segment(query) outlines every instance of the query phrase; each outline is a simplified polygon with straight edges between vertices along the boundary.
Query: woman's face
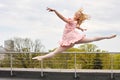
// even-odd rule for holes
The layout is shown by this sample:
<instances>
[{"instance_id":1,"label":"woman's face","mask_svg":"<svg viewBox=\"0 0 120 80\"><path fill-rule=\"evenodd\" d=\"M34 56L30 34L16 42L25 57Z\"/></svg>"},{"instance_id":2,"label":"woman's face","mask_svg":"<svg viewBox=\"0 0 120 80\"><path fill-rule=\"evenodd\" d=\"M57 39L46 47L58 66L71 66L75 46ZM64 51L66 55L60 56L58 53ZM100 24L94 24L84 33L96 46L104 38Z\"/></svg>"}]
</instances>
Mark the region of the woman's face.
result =
<instances>
[{"instance_id":1,"label":"woman's face","mask_svg":"<svg viewBox=\"0 0 120 80\"><path fill-rule=\"evenodd\" d=\"M74 19L77 20L80 18L81 14L80 12L76 12L74 16Z\"/></svg>"}]
</instances>

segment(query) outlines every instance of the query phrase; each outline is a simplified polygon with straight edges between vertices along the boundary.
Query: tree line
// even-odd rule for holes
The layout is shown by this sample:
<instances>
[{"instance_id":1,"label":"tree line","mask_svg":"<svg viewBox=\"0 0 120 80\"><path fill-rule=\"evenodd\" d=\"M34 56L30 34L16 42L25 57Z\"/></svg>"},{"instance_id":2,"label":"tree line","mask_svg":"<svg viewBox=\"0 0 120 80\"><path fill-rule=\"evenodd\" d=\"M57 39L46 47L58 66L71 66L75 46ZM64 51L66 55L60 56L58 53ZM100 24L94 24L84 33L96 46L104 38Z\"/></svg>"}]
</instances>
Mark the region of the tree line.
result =
<instances>
[{"instance_id":1,"label":"tree line","mask_svg":"<svg viewBox=\"0 0 120 80\"><path fill-rule=\"evenodd\" d=\"M76 68L81 69L111 69L111 64L114 69L120 69L120 54L109 54L109 52L104 50L99 49L96 45L92 44L82 44L81 46L80 44L78 48L74 48L74 47L67 50L66 52L77 52L75 53L64 53L58 54L52 58L47 59L43 60L43 67L46 68L51 68L58 69L56 68L69 69L74 69L76 64ZM32 41L31 39L27 38L15 38L13 39L14 43L14 48L16 52L26 52L28 53L13 53L12 55L13 67L18 68L41 68L41 63L40 61L32 60L32 57L39 55L46 55L42 53L45 47L44 46L39 39ZM5 54L4 57L4 59L0 60L0 67L10 67L10 54ZM57 48L50 50L49 51L49 52L53 51ZM35 52L34 54L28 52ZM85 52L79 54L78 52ZM91 52L92 53L87 53L87 52Z\"/></svg>"}]
</instances>

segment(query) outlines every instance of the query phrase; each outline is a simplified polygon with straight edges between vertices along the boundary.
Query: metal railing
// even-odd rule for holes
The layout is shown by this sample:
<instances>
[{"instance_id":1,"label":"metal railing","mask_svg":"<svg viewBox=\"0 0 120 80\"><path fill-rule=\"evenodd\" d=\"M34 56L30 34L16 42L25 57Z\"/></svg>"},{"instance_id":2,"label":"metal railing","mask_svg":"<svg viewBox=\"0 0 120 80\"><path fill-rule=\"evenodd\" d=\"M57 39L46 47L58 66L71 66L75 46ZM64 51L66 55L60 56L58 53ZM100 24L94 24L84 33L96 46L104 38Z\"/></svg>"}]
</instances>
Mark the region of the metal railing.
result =
<instances>
[{"instance_id":1,"label":"metal railing","mask_svg":"<svg viewBox=\"0 0 120 80\"><path fill-rule=\"evenodd\" d=\"M0 63L0 67L2 68L6 68L4 67L10 68L10 74L12 77L14 69L15 68L25 68L36 69L34 68L40 69L41 73L41 76L45 76L44 75L43 73L45 69L55 69L59 71L62 71L62 69L67 70L71 70L75 73L74 74L75 79L77 76L77 72L78 72L85 69L85 70L87 69L89 73L89 70L109 70L111 74L111 79L115 78L114 77L114 72L115 74L114 70L119 70L120 68L120 64L119 66L120 61L119 56L120 56L119 52L101 52L103 53L99 52L64 52L60 54L57 54L55 57L43 60L44 61L38 61L32 60L32 57L39 55L44 55L48 53L49 52L43 52L39 53L33 52L7 52L3 54L3 53L0 54L1 56Z\"/></svg>"}]
</instances>

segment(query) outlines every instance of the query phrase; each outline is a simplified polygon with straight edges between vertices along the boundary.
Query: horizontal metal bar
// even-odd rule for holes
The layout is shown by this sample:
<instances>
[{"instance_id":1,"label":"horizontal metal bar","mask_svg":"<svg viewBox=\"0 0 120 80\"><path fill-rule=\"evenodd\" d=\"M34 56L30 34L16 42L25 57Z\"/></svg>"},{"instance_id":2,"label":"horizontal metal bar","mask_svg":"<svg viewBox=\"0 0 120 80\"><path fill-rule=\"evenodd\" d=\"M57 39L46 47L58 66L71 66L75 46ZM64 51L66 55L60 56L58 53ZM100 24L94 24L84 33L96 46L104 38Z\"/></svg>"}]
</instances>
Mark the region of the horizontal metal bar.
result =
<instances>
[{"instance_id":1,"label":"horizontal metal bar","mask_svg":"<svg viewBox=\"0 0 120 80\"><path fill-rule=\"evenodd\" d=\"M105 53L114 54L120 54L120 52L61 52L64 53L71 53L69 54L73 53L74 55L74 53L81 54L89 53L94 54L98 53L107 54ZM22 53L20 54L25 53L33 53L31 54L36 53L40 53L45 54L50 52L0 52L0 54L4 54L15 53Z\"/></svg>"}]
</instances>

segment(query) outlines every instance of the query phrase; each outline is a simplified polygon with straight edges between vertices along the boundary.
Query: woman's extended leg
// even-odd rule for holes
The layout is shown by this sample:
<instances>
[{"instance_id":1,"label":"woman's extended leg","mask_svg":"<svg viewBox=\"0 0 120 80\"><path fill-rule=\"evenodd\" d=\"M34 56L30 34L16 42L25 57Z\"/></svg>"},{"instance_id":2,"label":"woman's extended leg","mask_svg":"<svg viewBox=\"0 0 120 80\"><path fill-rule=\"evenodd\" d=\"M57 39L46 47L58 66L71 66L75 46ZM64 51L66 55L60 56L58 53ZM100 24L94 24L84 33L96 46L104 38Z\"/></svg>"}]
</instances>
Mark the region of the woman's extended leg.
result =
<instances>
[{"instance_id":1,"label":"woman's extended leg","mask_svg":"<svg viewBox=\"0 0 120 80\"><path fill-rule=\"evenodd\" d=\"M42 60L43 59L52 57L56 54L60 53L74 46L70 46L64 47L61 46L59 47L54 51L42 56L33 57L32 59Z\"/></svg>"},{"instance_id":2,"label":"woman's extended leg","mask_svg":"<svg viewBox=\"0 0 120 80\"><path fill-rule=\"evenodd\" d=\"M110 39L116 37L116 35L112 35L110 36L103 36L99 37L87 38L86 37L83 39L77 42L76 44L83 43L87 43L97 41L106 39Z\"/></svg>"}]
</instances>

